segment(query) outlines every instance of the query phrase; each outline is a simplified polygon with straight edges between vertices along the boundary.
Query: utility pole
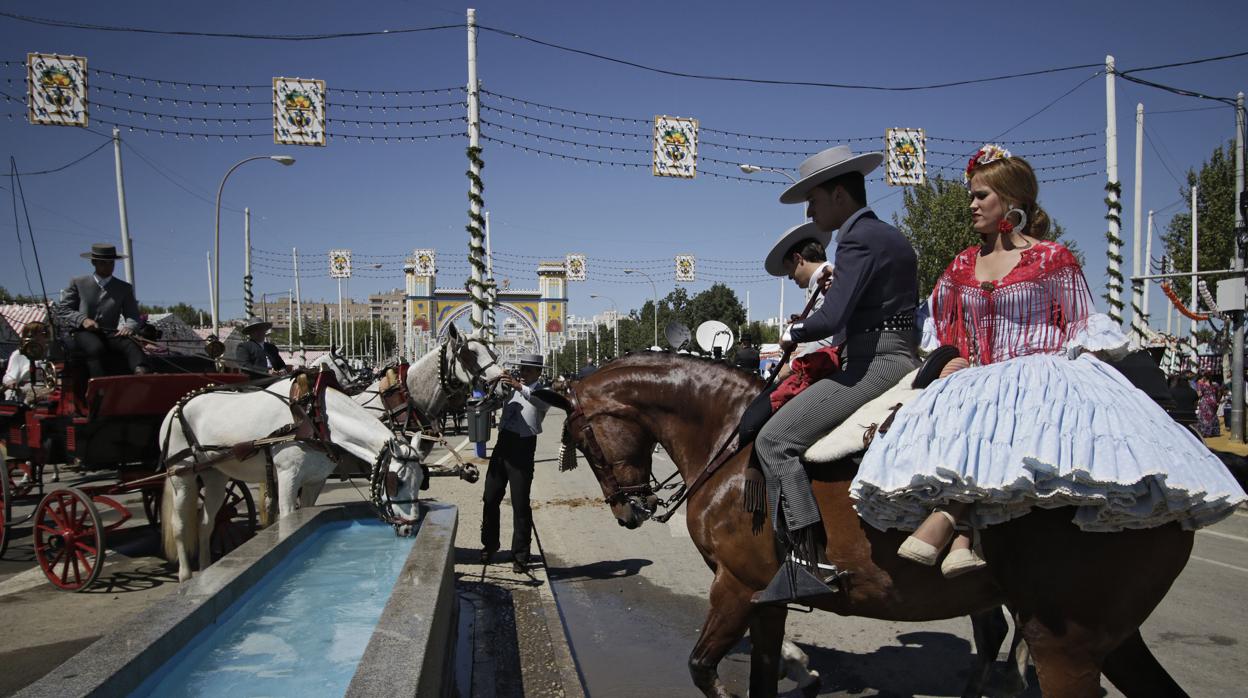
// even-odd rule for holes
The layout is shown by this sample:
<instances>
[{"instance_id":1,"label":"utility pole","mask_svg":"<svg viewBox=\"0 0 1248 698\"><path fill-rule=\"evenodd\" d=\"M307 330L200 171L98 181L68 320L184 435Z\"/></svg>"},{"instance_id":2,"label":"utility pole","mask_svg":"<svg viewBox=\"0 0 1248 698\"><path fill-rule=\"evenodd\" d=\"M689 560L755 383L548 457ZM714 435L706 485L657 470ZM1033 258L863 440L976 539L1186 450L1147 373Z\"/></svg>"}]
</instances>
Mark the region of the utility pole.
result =
<instances>
[{"instance_id":1,"label":"utility pole","mask_svg":"<svg viewBox=\"0 0 1248 698\"><path fill-rule=\"evenodd\" d=\"M1244 310L1236 310L1231 312L1232 342L1232 406L1230 430L1232 442L1244 442ZM1234 269L1242 272L1244 265L1245 222L1242 197L1245 184L1245 107L1244 92L1238 92L1236 102L1235 202L1235 250ZM1242 307L1242 297L1236 307Z\"/></svg>"},{"instance_id":2,"label":"utility pole","mask_svg":"<svg viewBox=\"0 0 1248 698\"><path fill-rule=\"evenodd\" d=\"M208 269L208 280L210 304L210 309L214 322L218 316L216 309L215 295L213 291L213 279L212 256L210 250L206 254ZM210 335L217 335L218 328L215 326L210 330Z\"/></svg>"},{"instance_id":3,"label":"utility pole","mask_svg":"<svg viewBox=\"0 0 1248 698\"><path fill-rule=\"evenodd\" d=\"M300 279L298 260L297 248L292 248L293 269L295 278L295 311L298 317L298 322L297 327L299 336L300 360L302 366L307 366L306 355L306 348L304 344L304 334Z\"/></svg>"},{"instance_id":4,"label":"utility pole","mask_svg":"<svg viewBox=\"0 0 1248 698\"><path fill-rule=\"evenodd\" d=\"M1133 202L1133 276L1138 277L1144 274L1141 253L1142 184L1143 172L1144 105L1138 102L1136 110L1134 191ZM1145 335L1143 312L1143 283L1139 281L1132 281L1132 344L1137 347L1144 345Z\"/></svg>"},{"instance_id":5,"label":"utility pole","mask_svg":"<svg viewBox=\"0 0 1248 698\"><path fill-rule=\"evenodd\" d=\"M483 280L485 247L482 210L482 191L480 176L481 171L479 155L480 146L479 91L476 44L477 32L475 10L468 8L467 15L468 82L466 97L467 107L470 167L469 171L470 185L470 232L469 255L470 270L469 289L472 300L471 320L475 331L481 332L488 342L485 326L488 300Z\"/></svg>"},{"instance_id":6,"label":"utility pole","mask_svg":"<svg viewBox=\"0 0 1248 698\"><path fill-rule=\"evenodd\" d=\"M245 268L243 289L244 293L245 315L248 319L254 316L253 280L251 263L252 251L250 231L250 212L249 207L244 207Z\"/></svg>"},{"instance_id":7,"label":"utility pole","mask_svg":"<svg viewBox=\"0 0 1248 698\"><path fill-rule=\"evenodd\" d=\"M1153 235L1154 212L1149 209L1147 220L1147 237L1145 258L1145 268L1148 269L1148 275L1152 274L1151 268ZM1150 314L1149 312L1150 300L1149 288L1151 281L1146 279L1143 283L1142 293L1143 297L1142 309L1143 319L1146 328L1150 323Z\"/></svg>"},{"instance_id":8,"label":"utility pole","mask_svg":"<svg viewBox=\"0 0 1248 698\"><path fill-rule=\"evenodd\" d=\"M1121 308L1122 280L1120 267L1121 251L1121 224L1120 183L1118 169L1116 118L1115 63L1113 55L1107 55L1105 63L1106 81L1106 159L1107 171L1108 243L1107 249L1108 265L1108 314L1117 324L1122 322Z\"/></svg>"},{"instance_id":9,"label":"utility pole","mask_svg":"<svg viewBox=\"0 0 1248 698\"><path fill-rule=\"evenodd\" d=\"M122 242L122 252L125 258L123 263L127 282L135 287L135 279L133 263L134 259L128 225L128 220L120 146L119 128L114 128L112 132L112 139L114 147L115 163L115 171Z\"/></svg>"},{"instance_id":10,"label":"utility pole","mask_svg":"<svg viewBox=\"0 0 1248 698\"><path fill-rule=\"evenodd\" d=\"M1190 308L1193 313L1199 312L1198 297L1198 273L1199 269L1198 256L1198 212L1197 207L1198 187L1194 184L1191 188L1191 264L1190 268L1191 274L1191 303ZM1195 335L1197 324L1196 319L1191 319L1189 325L1189 335L1190 343L1195 353L1196 341Z\"/></svg>"}]
</instances>

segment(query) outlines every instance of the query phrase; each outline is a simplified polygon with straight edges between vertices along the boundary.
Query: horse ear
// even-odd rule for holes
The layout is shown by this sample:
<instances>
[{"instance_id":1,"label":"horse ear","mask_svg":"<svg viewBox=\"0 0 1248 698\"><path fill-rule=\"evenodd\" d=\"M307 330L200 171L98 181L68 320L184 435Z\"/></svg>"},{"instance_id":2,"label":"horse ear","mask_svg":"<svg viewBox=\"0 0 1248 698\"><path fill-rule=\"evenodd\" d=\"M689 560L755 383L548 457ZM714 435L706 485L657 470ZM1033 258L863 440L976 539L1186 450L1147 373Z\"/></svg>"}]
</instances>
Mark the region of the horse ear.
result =
<instances>
[{"instance_id":1,"label":"horse ear","mask_svg":"<svg viewBox=\"0 0 1248 698\"><path fill-rule=\"evenodd\" d=\"M460 334L457 327L453 324L451 324L448 329L448 335L450 339L454 342L458 342L461 338Z\"/></svg>"}]
</instances>

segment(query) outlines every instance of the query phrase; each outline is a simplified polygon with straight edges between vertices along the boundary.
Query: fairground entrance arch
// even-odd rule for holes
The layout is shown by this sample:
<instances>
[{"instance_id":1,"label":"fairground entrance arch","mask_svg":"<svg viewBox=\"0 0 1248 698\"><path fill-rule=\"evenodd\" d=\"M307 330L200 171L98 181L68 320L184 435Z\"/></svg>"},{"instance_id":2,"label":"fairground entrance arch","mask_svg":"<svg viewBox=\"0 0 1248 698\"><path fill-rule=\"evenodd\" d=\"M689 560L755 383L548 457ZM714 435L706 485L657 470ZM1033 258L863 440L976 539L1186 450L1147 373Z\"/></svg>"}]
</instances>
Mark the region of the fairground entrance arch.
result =
<instances>
[{"instance_id":1,"label":"fairground entrance arch","mask_svg":"<svg viewBox=\"0 0 1248 698\"><path fill-rule=\"evenodd\" d=\"M545 353L562 338L566 323L567 285L565 263L559 262L539 262L537 269L538 288L534 290L509 288L500 288L497 293L496 316L498 324L496 331L498 346L504 356L510 357L522 352ZM436 267L431 260L413 261L405 265L407 314L418 346L442 340L453 324L467 330L472 307L472 298L463 288L449 289L436 287Z\"/></svg>"}]
</instances>

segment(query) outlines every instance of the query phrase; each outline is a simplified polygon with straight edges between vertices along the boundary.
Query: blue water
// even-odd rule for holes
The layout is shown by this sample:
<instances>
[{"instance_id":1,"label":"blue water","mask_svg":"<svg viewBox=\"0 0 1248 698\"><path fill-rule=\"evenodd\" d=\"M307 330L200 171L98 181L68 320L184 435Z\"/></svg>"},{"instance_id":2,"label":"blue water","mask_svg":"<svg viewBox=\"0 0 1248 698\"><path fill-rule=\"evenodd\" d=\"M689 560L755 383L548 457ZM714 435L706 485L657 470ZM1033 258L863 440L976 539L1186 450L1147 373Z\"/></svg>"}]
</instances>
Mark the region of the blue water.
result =
<instances>
[{"instance_id":1,"label":"blue water","mask_svg":"<svg viewBox=\"0 0 1248 698\"><path fill-rule=\"evenodd\" d=\"M344 695L415 539L395 537L392 528L375 521L351 521L325 525L296 547L289 556L190 643L139 687L133 696L296 696L300 697Z\"/></svg>"}]
</instances>

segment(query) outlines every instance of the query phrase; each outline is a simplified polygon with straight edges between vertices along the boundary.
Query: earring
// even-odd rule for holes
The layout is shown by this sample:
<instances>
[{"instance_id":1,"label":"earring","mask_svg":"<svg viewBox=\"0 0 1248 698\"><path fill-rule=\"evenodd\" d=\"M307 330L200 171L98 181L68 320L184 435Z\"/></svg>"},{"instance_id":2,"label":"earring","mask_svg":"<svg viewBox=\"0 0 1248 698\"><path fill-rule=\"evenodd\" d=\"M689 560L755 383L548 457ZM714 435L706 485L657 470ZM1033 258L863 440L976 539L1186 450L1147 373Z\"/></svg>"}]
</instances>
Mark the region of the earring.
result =
<instances>
[{"instance_id":1,"label":"earring","mask_svg":"<svg viewBox=\"0 0 1248 698\"><path fill-rule=\"evenodd\" d=\"M1022 209L1016 208L1010 208L998 225L999 232L1008 234L1016 230L1025 231L1027 226L1028 218L1026 214ZM1010 222L1010 215L1016 213L1019 217L1019 223L1016 225Z\"/></svg>"}]
</instances>

